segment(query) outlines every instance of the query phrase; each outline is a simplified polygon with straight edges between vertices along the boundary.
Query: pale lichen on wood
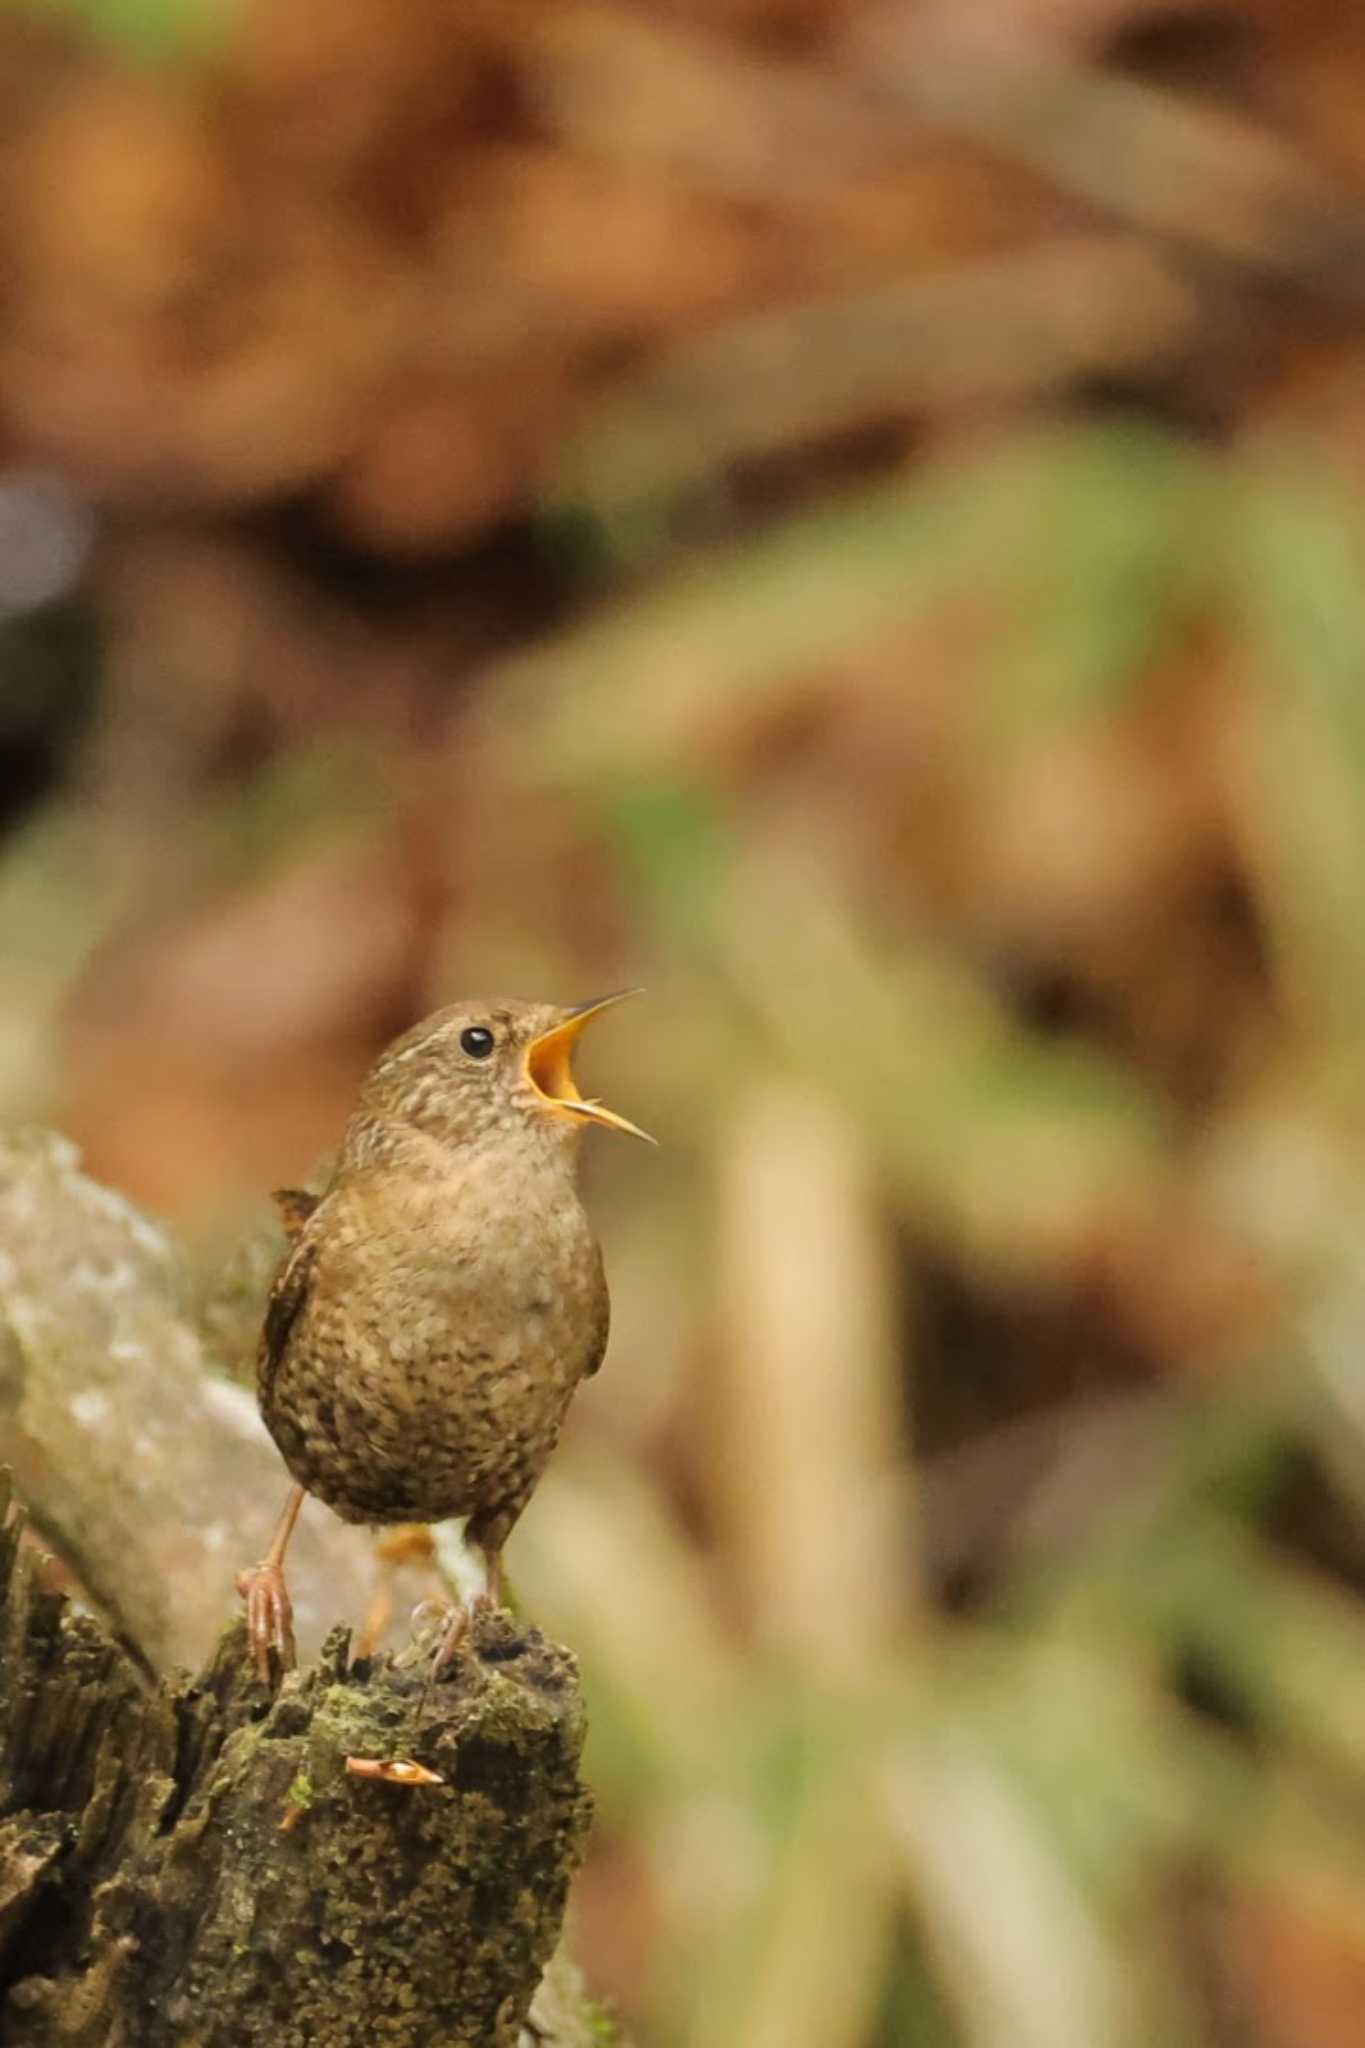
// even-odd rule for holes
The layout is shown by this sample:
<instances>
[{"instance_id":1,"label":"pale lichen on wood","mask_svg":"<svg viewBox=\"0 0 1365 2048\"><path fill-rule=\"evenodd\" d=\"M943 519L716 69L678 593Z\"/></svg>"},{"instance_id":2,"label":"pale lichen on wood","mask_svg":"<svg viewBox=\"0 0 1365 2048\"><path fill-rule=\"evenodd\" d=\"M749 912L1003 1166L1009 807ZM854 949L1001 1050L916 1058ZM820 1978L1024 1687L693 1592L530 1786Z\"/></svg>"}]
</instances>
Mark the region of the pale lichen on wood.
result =
<instances>
[{"instance_id":1,"label":"pale lichen on wood","mask_svg":"<svg viewBox=\"0 0 1365 2048\"><path fill-rule=\"evenodd\" d=\"M0 1452L33 1519L125 1641L155 1670L203 1660L232 1608L234 1574L264 1551L287 1480L248 1390L221 1375L185 1299L189 1284L170 1234L127 1201L81 1172L76 1147L50 1132L0 1131ZM374 1559L365 1534L319 1515L301 1524L292 1560L300 1648L308 1654L336 1618L360 1619L374 1582ZM257 1325L267 1282L261 1270Z\"/></svg>"}]
</instances>

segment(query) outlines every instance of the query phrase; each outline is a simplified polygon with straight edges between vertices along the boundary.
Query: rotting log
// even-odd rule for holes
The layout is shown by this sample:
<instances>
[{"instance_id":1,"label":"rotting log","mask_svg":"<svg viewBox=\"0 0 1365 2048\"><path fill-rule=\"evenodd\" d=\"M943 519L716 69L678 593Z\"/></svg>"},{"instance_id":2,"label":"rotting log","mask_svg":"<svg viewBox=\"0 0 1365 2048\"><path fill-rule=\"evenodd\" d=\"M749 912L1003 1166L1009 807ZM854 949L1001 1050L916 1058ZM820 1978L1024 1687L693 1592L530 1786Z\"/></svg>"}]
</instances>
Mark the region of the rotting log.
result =
<instances>
[{"instance_id":1,"label":"rotting log","mask_svg":"<svg viewBox=\"0 0 1365 2048\"><path fill-rule=\"evenodd\" d=\"M227 1630L198 1678L152 1686L97 1623L42 1586L13 1509L0 1530L0 2039L9 2048L502 2048L591 2039L592 2017L560 1963L543 1985L591 1810L577 1769L585 1719L572 1657L500 1614L423 1700L429 1644L349 1668L346 1631L334 1631L318 1664L269 1693L248 1665L240 1624ZM346 1758L413 1758L441 1777L441 1785L397 1785L353 1775Z\"/></svg>"}]
</instances>

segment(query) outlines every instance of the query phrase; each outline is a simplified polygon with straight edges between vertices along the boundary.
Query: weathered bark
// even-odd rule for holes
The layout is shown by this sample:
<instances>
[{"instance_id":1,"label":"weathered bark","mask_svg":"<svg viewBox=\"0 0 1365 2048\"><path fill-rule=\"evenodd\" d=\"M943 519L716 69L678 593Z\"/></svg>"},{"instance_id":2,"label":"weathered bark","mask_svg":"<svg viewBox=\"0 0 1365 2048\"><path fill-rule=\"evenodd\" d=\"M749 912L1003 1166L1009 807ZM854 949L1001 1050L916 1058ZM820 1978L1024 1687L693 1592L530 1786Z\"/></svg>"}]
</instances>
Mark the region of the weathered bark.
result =
<instances>
[{"instance_id":1,"label":"weathered bark","mask_svg":"<svg viewBox=\"0 0 1365 2048\"><path fill-rule=\"evenodd\" d=\"M179 1254L168 1234L122 1198L80 1173L76 1147L52 1133L0 1132L0 1454L35 1522L121 1637L156 1671L203 1661L233 1609L235 1572L264 1553L289 1477L260 1420L252 1394L220 1374L184 1298L187 1290ZM369 1536L318 1509L304 1515L292 1547L290 1576L301 1653L316 1652L327 1627L343 1618L360 1625L376 1579ZM241 1322L258 1328L269 1267L268 1255L246 1285Z\"/></svg>"},{"instance_id":2,"label":"weathered bark","mask_svg":"<svg viewBox=\"0 0 1365 2048\"><path fill-rule=\"evenodd\" d=\"M331 1636L320 1664L270 1696L252 1673L236 1626L195 1681L150 1688L103 1630L36 1583L15 1515L0 1534L0 2041L7 2048L381 2048L510 2048L519 2041L587 2039L591 2014L559 1972L542 1987L590 1810L577 1770L584 1718L572 1659L500 1615L421 1709L428 1648L348 1671L344 1630ZM415 1758L444 1779L440 1786L404 1786L360 1779L345 1768L347 1756Z\"/></svg>"}]
</instances>

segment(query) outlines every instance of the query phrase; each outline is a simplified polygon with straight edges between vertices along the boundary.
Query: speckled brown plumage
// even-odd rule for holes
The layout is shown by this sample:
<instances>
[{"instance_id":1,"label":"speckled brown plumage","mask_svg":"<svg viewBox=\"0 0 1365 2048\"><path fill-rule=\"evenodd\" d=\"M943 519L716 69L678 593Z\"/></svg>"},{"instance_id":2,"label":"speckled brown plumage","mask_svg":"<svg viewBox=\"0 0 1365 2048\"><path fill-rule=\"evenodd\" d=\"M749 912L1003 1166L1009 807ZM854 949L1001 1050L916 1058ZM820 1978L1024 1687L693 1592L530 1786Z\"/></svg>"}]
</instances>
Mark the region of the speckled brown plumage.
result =
<instances>
[{"instance_id":1,"label":"speckled brown plumage","mask_svg":"<svg viewBox=\"0 0 1365 2048\"><path fill-rule=\"evenodd\" d=\"M601 1362L608 1335L609 1303L602 1261L576 1188L577 1140L588 1121L634 1128L576 1092L567 1064L574 1036L597 1005L575 1011L511 1001L485 1001L442 1010L389 1047L364 1085L329 1185L318 1199L291 1192L279 1198L293 1242L271 1292L259 1356L258 1387L263 1416L295 1481L349 1521L381 1523L467 1518L466 1539L486 1555L494 1590L502 1546L529 1499L556 1444L573 1391ZM291 1517L271 1557L243 1582L258 1662L291 1648L280 1566Z\"/></svg>"}]
</instances>

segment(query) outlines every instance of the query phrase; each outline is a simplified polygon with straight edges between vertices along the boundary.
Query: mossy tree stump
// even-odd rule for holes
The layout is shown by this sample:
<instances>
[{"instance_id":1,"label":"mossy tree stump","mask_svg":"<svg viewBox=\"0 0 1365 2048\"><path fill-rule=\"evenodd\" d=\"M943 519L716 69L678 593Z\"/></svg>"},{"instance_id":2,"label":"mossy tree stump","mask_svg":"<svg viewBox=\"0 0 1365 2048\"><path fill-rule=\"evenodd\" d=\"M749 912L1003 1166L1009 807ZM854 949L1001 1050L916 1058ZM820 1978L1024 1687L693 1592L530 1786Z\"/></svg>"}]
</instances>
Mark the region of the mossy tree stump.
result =
<instances>
[{"instance_id":1,"label":"mossy tree stump","mask_svg":"<svg viewBox=\"0 0 1365 2048\"><path fill-rule=\"evenodd\" d=\"M81 2048L488 2048L540 2038L527 2013L558 1938L568 1885L588 1826L589 1802L577 1772L584 1717L572 1659L504 1616L490 1619L476 1647L422 1702L429 1647L348 1669L346 1634L336 1632L318 1665L270 1694L249 1669L240 1626L229 1631L197 1679L152 1687L100 1627L39 1586L14 1514L0 1532L0 2036L5 2048L62 2043ZM351 1774L346 1757L412 1758L442 1777L441 1785L398 1785Z\"/></svg>"}]
</instances>

